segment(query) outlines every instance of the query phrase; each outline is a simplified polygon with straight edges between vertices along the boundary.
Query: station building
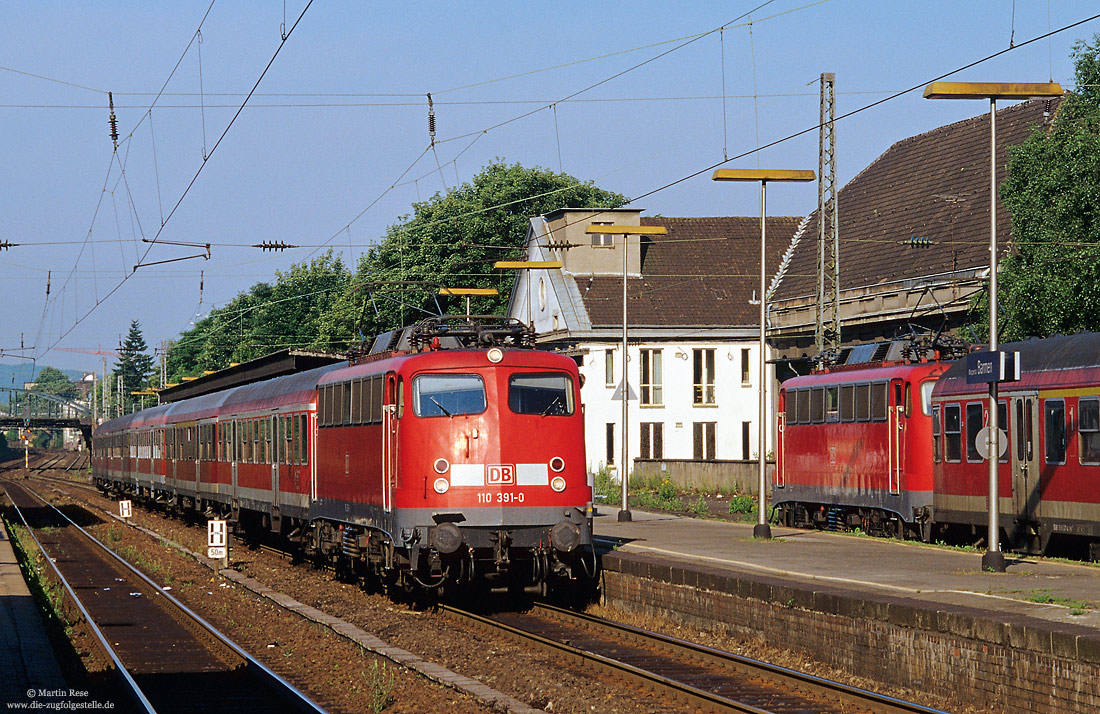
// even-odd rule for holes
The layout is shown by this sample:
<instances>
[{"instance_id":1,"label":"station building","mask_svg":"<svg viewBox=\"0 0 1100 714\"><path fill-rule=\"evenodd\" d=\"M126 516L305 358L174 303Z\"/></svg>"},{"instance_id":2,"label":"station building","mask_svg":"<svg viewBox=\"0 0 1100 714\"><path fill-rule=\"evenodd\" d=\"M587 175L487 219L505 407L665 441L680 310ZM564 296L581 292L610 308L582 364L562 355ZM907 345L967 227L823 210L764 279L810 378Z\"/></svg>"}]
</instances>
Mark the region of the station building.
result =
<instances>
[{"instance_id":1,"label":"station building","mask_svg":"<svg viewBox=\"0 0 1100 714\"><path fill-rule=\"evenodd\" d=\"M639 209L563 209L532 219L525 240L528 261L561 261L562 268L521 270L510 298L508 315L535 326L541 344L574 355L585 381L582 390L586 419L586 446L589 470L620 466L621 457L621 402L617 399L622 378L623 250L626 251L629 395L628 460L632 469L687 469L691 475L678 481L702 486L739 480L743 486L752 481L752 461L757 458L759 309L758 296L760 217L643 218ZM800 224L798 217L769 217L767 269L774 272ZM668 234L648 236L585 233L590 224L663 226ZM767 388L769 401L775 396L774 379L770 367Z\"/></svg>"}]
</instances>

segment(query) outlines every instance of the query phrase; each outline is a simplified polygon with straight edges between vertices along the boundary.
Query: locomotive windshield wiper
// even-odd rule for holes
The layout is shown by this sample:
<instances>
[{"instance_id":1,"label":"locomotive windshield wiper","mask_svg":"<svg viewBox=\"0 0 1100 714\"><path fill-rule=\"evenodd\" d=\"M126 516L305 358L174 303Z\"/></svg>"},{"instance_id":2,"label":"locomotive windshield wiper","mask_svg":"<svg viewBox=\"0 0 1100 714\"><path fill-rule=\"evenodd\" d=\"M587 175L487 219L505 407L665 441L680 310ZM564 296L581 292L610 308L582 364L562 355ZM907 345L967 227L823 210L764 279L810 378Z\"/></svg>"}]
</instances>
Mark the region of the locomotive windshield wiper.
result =
<instances>
[{"instance_id":1,"label":"locomotive windshield wiper","mask_svg":"<svg viewBox=\"0 0 1100 714\"><path fill-rule=\"evenodd\" d=\"M439 408L445 415L449 417L453 417L453 414L450 412L432 396L428 396L429 400Z\"/></svg>"},{"instance_id":2,"label":"locomotive windshield wiper","mask_svg":"<svg viewBox=\"0 0 1100 714\"><path fill-rule=\"evenodd\" d=\"M551 410L555 405L561 405L560 404L560 397L555 397L547 406L541 413L541 416L546 416ZM559 406L559 411L561 407Z\"/></svg>"}]
</instances>

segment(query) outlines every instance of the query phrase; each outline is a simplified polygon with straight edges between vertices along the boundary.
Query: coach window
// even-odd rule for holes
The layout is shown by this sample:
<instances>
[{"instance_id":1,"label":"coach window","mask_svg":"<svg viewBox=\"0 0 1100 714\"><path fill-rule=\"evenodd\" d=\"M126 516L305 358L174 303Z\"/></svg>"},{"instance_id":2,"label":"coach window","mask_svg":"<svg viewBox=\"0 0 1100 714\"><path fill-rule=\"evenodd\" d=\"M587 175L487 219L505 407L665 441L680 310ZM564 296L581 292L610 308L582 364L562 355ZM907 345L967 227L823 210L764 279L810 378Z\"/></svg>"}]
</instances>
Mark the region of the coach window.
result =
<instances>
[{"instance_id":1,"label":"coach window","mask_svg":"<svg viewBox=\"0 0 1100 714\"><path fill-rule=\"evenodd\" d=\"M855 420L855 385L847 384L840 387L840 420L843 422L851 422Z\"/></svg>"},{"instance_id":2,"label":"coach window","mask_svg":"<svg viewBox=\"0 0 1100 714\"><path fill-rule=\"evenodd\" d=\"M1008 429L1008 405L1004 402L998 403L998 427L1001 434L1007 439L1010 433ZM1009 461L1010 449L1008 448L1009 444L1007 442L1000 445L1004 450L999 459L1000 463L1006 463Z\"/></svg>"},{"instance_id":3,"label":"coach window","mask_svg":"<svg viewBox=\"0 0 1100 714\"><path fill-rule=\"evenodd\" d=\"M1044 405L1045 445L1045 459L1046 463L1058 464L1065 463L1066 442L1065 421L1065 406L1063 400L1046 399Z\"/></svg>"},{"instance_id":4,"label":"coach window","mask_svg":"<svg viewBox=\"0 0 1100 714\"><path fill-rule=\"evenodd\" d=\"M308 421L308 414L299 414L298 433L299 463L303 464L307 464L309 460L308 441L309 431L307 427Z\"/></svg>"},{"instance_id":5,"label":"coach window","mask_svg":"<svg viewBox=\"0 0 1100 714\"><path fill-rule=\"evenodd\" d=\"M944 405L944 419L943 430L944 434L945 460L949 462L961 462L961 408L958 404Z\"/></svg>"},{"instance_id":6,"label":"coach window","mask_svg":"<svg viewBox=\"0 0 1100 714\"><path fill-rule=\"evenodd\" d=\"M870 407L870 401L871 385L867 384L857 384L855 391L855 416L857 421L863 422L870 421L871 410Z\"/></svg>"},{"instance_id":7,"label":"coach window","mask_svg":"<svg viewBox=\"0 0 1100 714\"><path fill-rule=\"evenodd\" d=\"M968 403L966 406L966 445L967 461L972 462L979 462L983 460L978 451L977 444L977 440L978 432L983 428L983 405L980 403Z\"/></svg>"},{"instance_id":8,"label":"coach window","mask_svg":"<svg viewBox=\"0 0 1100 714\"><path fill-rule=\"evenodd\" d=\"M1079 421L1078 425L1080 460L1081 464L1100 464L1100 400L1093 398L1080 398L1079 403Z\"/></svg>"},{"instance_id":9,"label":"coach window","mask_svg":"<svg viewBox=\"0 0 1100 714\"><path fill-rule=\"evenodd\" d=\"M839 386L831 386L825 388L825 421L830 423L839 421Z\"/></svg>"},{"instance_id":10,"label":"coach window","mask_svg":"<svg viewBox=\"0 0 1100 714\"><path fill-rule=\"evenodd\" d=\"M423 417L452 416L483 413L486 408L486 399L484 383L479 375L425 374L413 378L413 405L416 416Z\"/></svg>"},{"instance_id":11,"label":"coach window","mask_svg":"<svg viewBox=\"0 0 1100 714\"><path fill-rule=\"evenodd\" d=\"M819 387L809 390L810 404L810 422L816 424L823 423L825 419L825 409L824 388Z\"/></svg>"},{"instance_id":12,"label":"coach window","mask_svg":"<svg viewBox=\"0 0 1100 714\"><path fill-rule=\"evenodd\" d=\"M543 416L568 416L574 413L572 381L567 374L516 374L509 377L508 396L509 409L518 414L533 414Z\"/></svg>"},{"instance_id":13,"label":"coach window","mask_svg":"<svg viewBox=\"0 0 1100 714\"><path fill-rule=\"evenodd\" d=\"M887 417L888 401L888 384L884 382L871 384L870 403L870 408L871 412L870 416L872 421L885 421Z\"/></svg>"},{"instance_id":14,"label":"coach window","mask_svg":"<svg viewBox=\"0 0 1100 714\"><path fill-rule=\"evenodd\" d=\"M940 408L938 405L932 407L931 415L932 421L933 453L933 459L935 463L939 463L942 459L942 442L940 416Z\"/></svg>"}]
</instances>

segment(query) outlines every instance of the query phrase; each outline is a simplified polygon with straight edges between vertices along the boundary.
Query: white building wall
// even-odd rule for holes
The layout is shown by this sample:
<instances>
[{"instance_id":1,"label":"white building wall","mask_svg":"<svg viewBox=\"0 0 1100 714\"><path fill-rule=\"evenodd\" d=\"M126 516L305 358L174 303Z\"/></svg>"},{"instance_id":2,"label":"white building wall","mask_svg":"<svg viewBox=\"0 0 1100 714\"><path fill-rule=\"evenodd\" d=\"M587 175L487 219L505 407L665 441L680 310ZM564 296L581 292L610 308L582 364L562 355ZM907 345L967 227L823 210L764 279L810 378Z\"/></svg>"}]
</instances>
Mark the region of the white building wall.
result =
<instances>
[{"instance_id":1,"label":"white building wall","mask_svg":"<svg viewBox=\"0 0 1100 714\"><path fill-rule=\"evenodd\" d=\"M628 366L631 390L639 398L628 402L628 463L639 457L641 450L641 423L663 423L663 459L692 459L694 455L694 422L715 422L715 458L721 460L756 459L758 449L758 342L754 341L682 341L630 345ZM595 471L607 463L607 424L614 424L614 460L616 469L621 459L621 402L611 398L622 377L621 343L587 342L581 373L585 379L582 395L585 411L586 450L589 469ZM693 349L715 349L715 406L693 404ZM640 353L642 349L660 349L662 353L662 405L640 405ZM774 369L768 364L768 450L773 451L774 438L772 422L774 393ZM614 363L613 384L607 384L605 368L609 349ZM749 366L747 383L742 382L742 349L748 349ZM747 450L742 429L745 422L750 423Z\"/></svg>"}]
</instances>

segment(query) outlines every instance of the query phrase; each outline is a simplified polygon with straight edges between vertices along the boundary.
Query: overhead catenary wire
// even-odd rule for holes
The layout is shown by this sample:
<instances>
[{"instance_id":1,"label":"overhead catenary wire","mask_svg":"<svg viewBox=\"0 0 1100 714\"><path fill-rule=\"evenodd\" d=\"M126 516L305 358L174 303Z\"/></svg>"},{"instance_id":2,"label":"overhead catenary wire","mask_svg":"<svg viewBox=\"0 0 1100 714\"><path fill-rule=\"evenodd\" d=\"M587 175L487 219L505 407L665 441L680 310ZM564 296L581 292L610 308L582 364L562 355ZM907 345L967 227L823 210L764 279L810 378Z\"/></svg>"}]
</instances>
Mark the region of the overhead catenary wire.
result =
<instances>
[{"instance_id":1,"label":"overhead catenary wire","mask_svg":"<svg viewBox=\"0 0 1100 714\"><path fill-rule=\"evenodd\" d=\"M255 82L250 93L246 97L204 159L177 201L152 239L146 240L148 244L144 253L139 260L134 272L150 251L162 232L192 188L206 165L228 133L247 104L251 96L265 76L291 35L313 3L313 0L308 0L307 4L286 34L287 39L281 40L272 56ZM101 305L125 284L129 276L122 278L102 299L97 300L85 314L77 318L71 326L65 331L40 354L44 354L58 344Z\"/></svg>"}]
</instances>

